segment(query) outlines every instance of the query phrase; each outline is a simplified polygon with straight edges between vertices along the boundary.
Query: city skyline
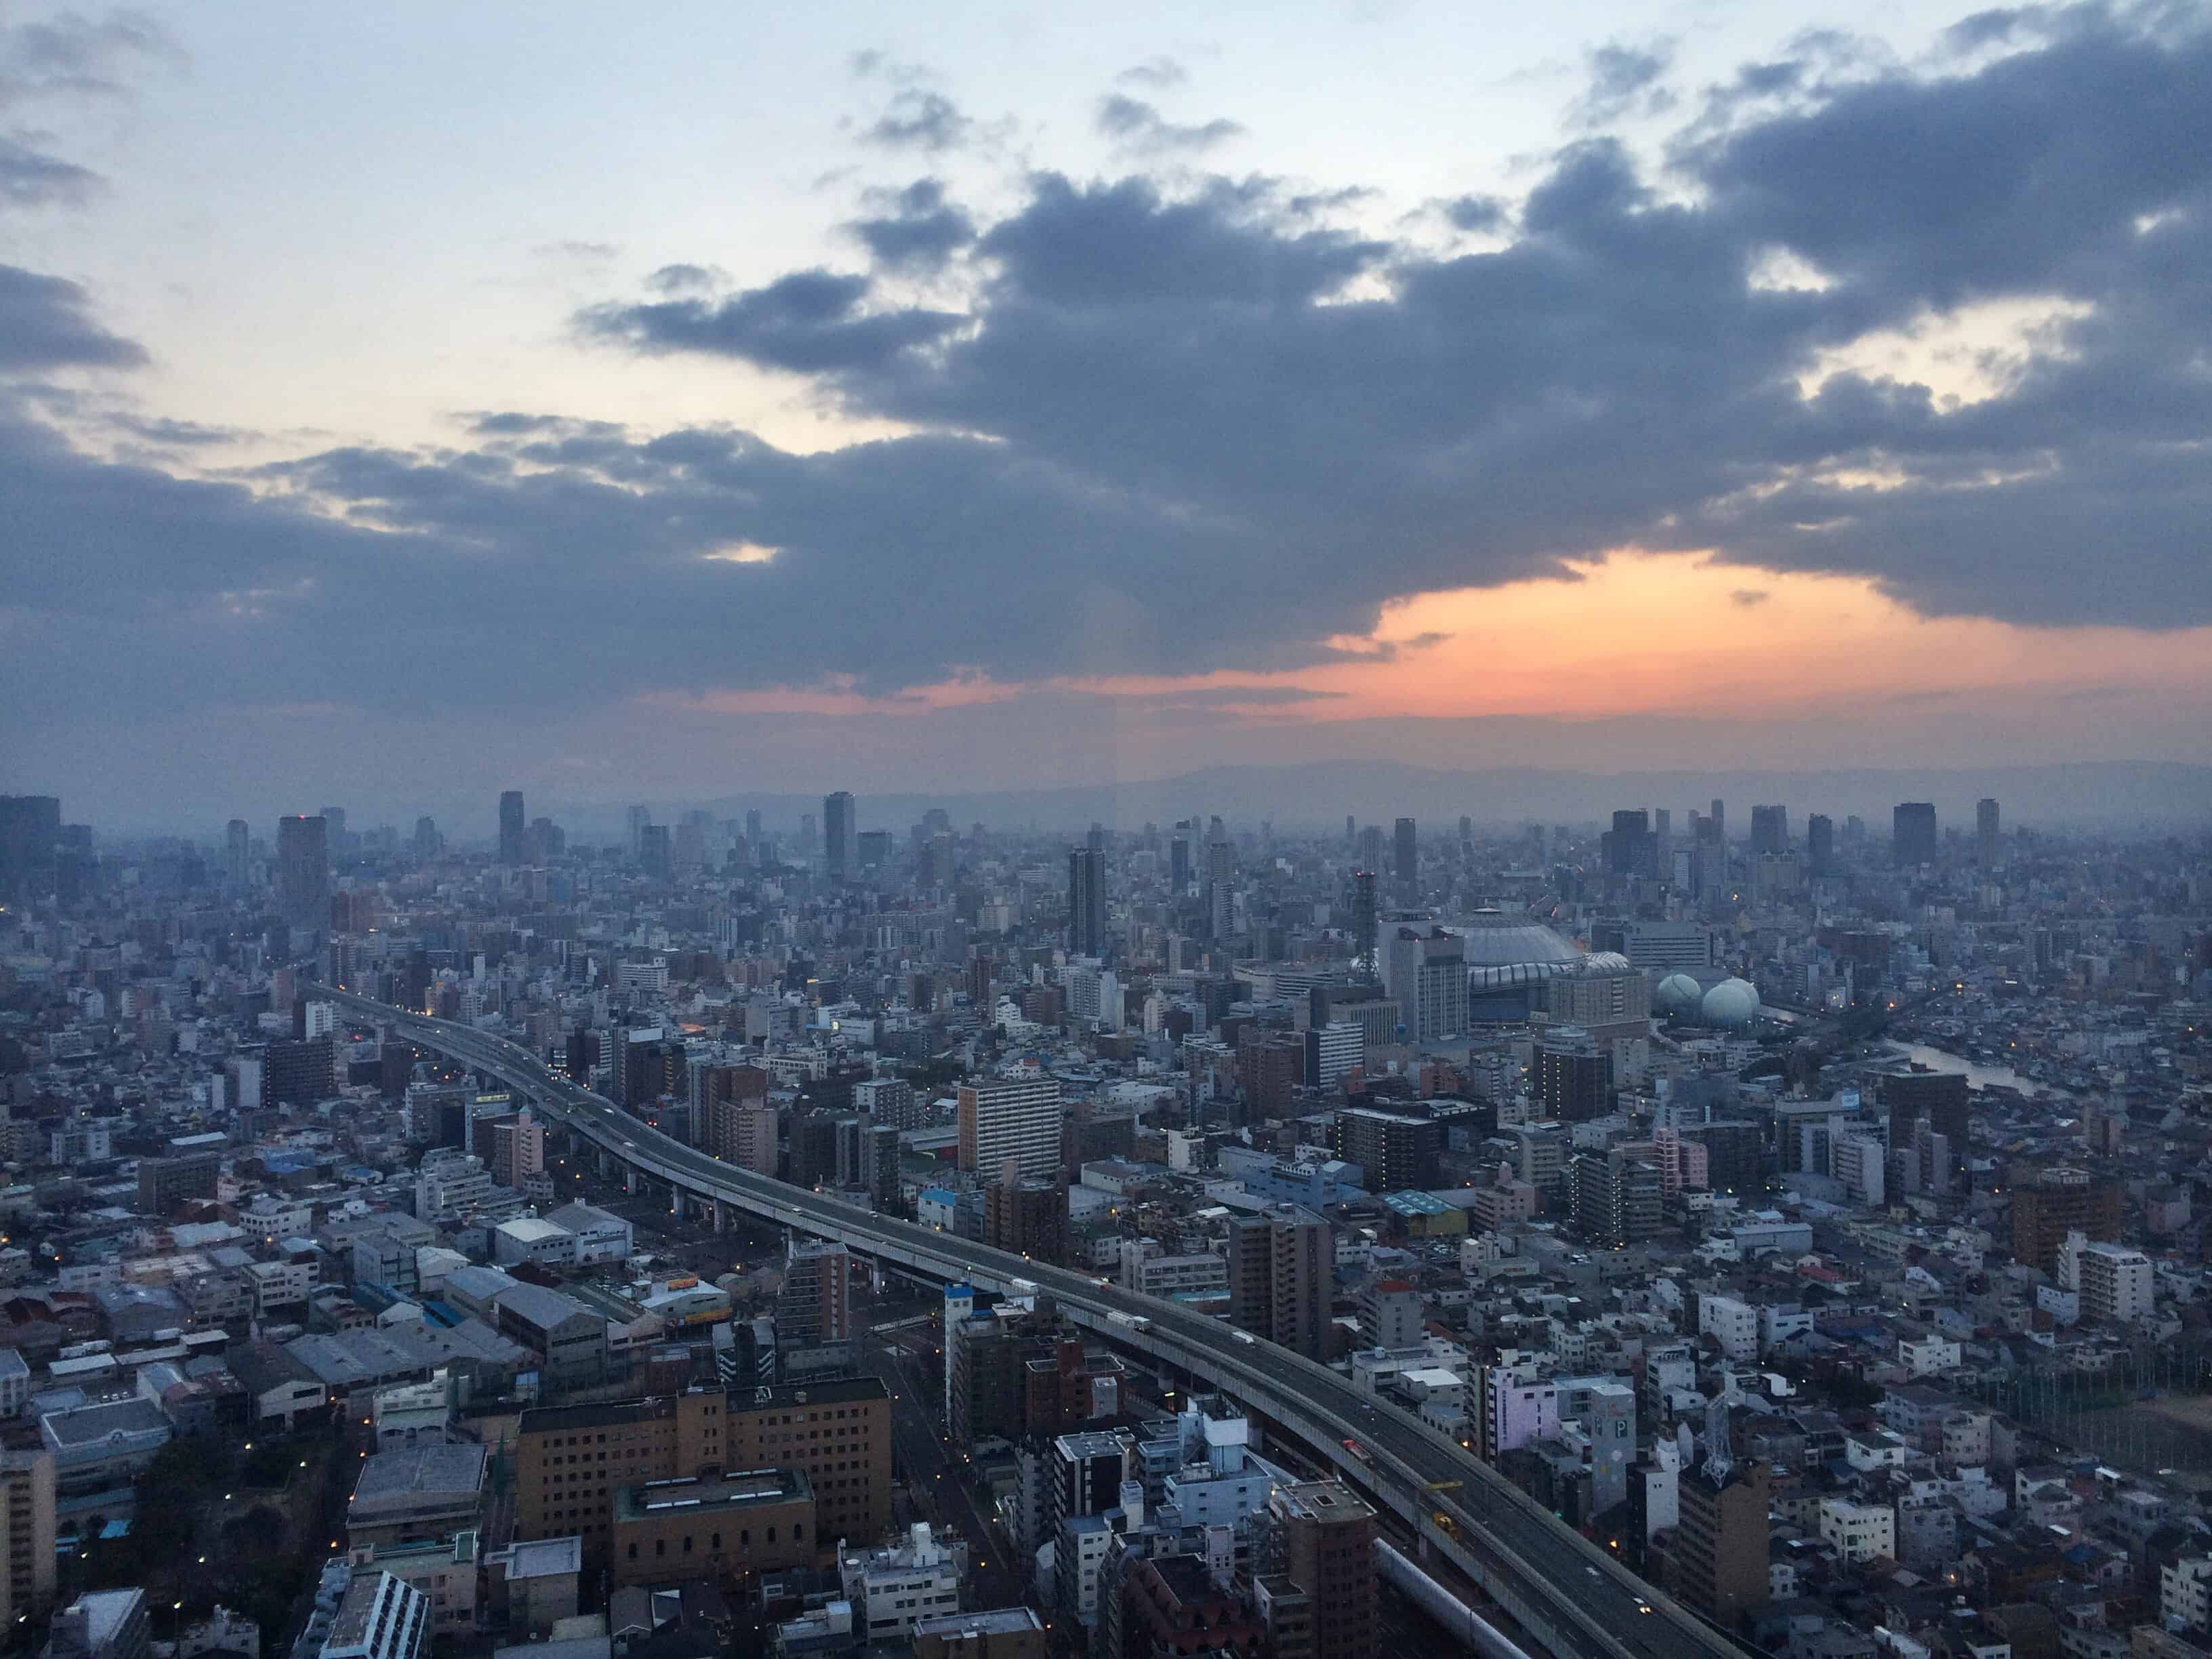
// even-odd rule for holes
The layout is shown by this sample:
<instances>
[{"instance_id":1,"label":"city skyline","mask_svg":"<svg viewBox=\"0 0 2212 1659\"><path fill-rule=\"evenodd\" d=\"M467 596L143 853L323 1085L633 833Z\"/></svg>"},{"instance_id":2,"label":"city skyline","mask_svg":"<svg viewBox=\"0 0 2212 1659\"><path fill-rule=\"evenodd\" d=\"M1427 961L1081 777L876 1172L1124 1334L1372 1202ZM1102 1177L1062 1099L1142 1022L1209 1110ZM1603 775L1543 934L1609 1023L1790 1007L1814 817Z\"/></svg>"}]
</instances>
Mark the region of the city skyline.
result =
<instances>
[{"instance_id":1,"label":"city skyline","mask_svg":"<svg viewBox=\"0 0 2212 1659\"><path fill-rule=\"evenodd\" d=\"M1585 771L2194 760L2212 714L2212 600L2197 289L2212 221L2212 41L2201 9L1737 10L1620 3L1559 19L1401 6L1310 9L1283 29L1241 8L994 26L853 6L826 18L537 27L501 8L410 28L336 14L29 12L0 33L0 495L13 528L0 567L0 697L21 711L0 747L0 789L59 794L87 821L212 823L334 800L441 803L479 793L486 763L535 801L603 804L762 792L991 790L1165 779L1201 767L1347 759Z\"/></svg>"}]
</instances>

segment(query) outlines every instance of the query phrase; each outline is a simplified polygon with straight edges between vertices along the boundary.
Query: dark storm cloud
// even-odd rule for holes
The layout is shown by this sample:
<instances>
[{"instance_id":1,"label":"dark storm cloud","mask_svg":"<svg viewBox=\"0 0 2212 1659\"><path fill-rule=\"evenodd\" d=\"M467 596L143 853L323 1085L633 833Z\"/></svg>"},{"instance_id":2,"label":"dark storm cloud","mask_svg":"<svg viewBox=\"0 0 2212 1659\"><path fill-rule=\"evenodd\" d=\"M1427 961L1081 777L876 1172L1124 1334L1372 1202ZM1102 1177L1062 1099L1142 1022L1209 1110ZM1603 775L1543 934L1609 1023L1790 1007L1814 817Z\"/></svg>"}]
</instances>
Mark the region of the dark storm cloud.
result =
<instances>
[{"instance_id":1,"label":"dark storm cloud","mask_svg":"<svg viewBox=\"0 0 2212 1659\"><path fill-rule=\"evenodd\" d=\"M0 264L0 371L41 370L70 367L125 368L143 363L146 355L139 344L106 331L90 318L85 289L72 282Z\"/></svg>"},{"instance_id":2,"label":"dark storm cloud","mask_svg":"<svg viewBox=\"0 0 2212 1659\"><path fill-rule=\"evenodd\" d=\"M1221 118L1193 125L1170 122L1150 103L1117 93L1100 100L1096 121L1098 131L1130 151L1142 155L1203 152L1245 132L1238 123Z\"/></svg>"},{"instance_id":3,"label":"dark storm cloud","mask_svg":"<svg viewBox=\"0 0 2212 1659\"><path fill-rule=\"evenodd\" d=\"M487 638L518 643L473 694L541 708L641 693L801 683L896 690L980 670L1000 679L1291 669L1342 654L1320 642L1367 630L1396 596L1569 574L1567 562L1620 545L1717 549L1723 559L1867 575L1913 605L2016 620L2212 623L2212 47L2197 33L2153 34L2100 13L2068 21L1985 65L1930 76L1792 48L1804 72L1761 78L1779 100L1699 122L1674 149L1667 192L1602 136L1553 158L1522 199L1473 217L1504 245L1439 256L1319 223L1307 202L1261 179L1203 181L1179 192L1144 176L1080 182L1048 172L997 218L974 226L963 312L904 303L882 277L929 258L861 227L956 212L930 181L874 204L855 228L870 268L795 272L737 293L661 295L609 302L580 319L586 337L613 349L732 357L794 376L905 434L812 455L707 427L646 434L524 411L474 416L455 448L334 450L257 473L251 489L177 480L75 453L29 416L0 425L1 597L40 623L0 663L0 696L43 684L65 665L104 696L284 701L348 694L410 708L434 705L454 660L481 660ZM1834 373L1811 396L1799 382L1826 354L1873 331L1923 326L1932 309L2002 301L2065 301L2050 344L2000 375L1980 402L1894 379ZM35 366L135 349L100 332L70 284L21 274L28 325L0 327L0 348ZM1786 253L1818 278L1785 289L1756 275Z\"/></svg>"},{"instance_id":4,"label":"dark storm cloud","mask_svg":"<svg viewBox=\"0 0 2212 1659\"><path fill-rule=\"evenodd\" d=\"M1510 220L1510 207L1501 198L1490 195L1472 195L1455 198L1443 204L1445 217L1454 228L1473 234L1486 233L1503 229Z\"/></svg>"},{"instance_id":5,"label":"dark storm cloud","mask_svg":"<svg viewBox=\"0 0 2212 1659\"><path fill-rule=\"evenodd\" d=\"M850 222L846 228L860 239L877 263L890 269L936 270L976 238L976 227L968 213L946 200L943 184L936 179L924 179L878 198L883 211Z\"/></svg>"}]
</instances>

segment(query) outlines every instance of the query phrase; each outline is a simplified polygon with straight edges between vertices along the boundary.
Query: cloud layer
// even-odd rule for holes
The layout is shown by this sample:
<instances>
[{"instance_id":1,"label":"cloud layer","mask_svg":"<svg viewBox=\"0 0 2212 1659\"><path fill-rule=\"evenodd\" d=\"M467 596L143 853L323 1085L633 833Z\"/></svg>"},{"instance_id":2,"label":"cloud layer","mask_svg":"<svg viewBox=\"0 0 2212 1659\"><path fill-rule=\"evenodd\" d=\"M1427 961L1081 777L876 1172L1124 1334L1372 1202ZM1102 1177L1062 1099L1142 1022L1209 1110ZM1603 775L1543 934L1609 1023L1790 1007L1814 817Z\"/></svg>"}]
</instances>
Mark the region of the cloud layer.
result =
<instances>
[{"instance_id":1,"label":"cloud layer","mask_svg":"<svg viewBox=\"0 0 2212 1659\"><path fill-rule=\"evenodd\" d=\"M0 615L10 622L0 695L32 708L66 676L76 696L241 705L340 700L415 714L448 697L456 661L483 706L557 710L649 693L833 684L881 693L981 674L995 680L1297 667L1331 660L1398 595L1550 575L1605 547L1713 548L1748 566L1867 574L1925 611L2165 628L2211 621L2212 40L2160 15L2072 9L1982 19L1953 67L1907 71L1820 42L1743 73L1687 110L1662 172L1600 130L1553 157L1519 200L1468 199L1443 217L1485 244L1457 253L1358 229L1266 178L1032 175L1011 208L987 215L930 178L869 200L847 227L860 261L734 289L703 259L576 318L586 349L741 362L897 435L802 456L729 428L639 432L520 410L478 416L447 450L334 449L215 481L100 459L64 441L23 398L0 421ZM128 372L143 353L101 327L84 291L56 277L0 267L0 369L27 374ZM1922 339L1949 328L1992 390L1968 401L1853 360L1870 337ZM1593 55L1589 120L1666 108L1665 52L1612 47ZM971 130L949 99L907 85L862 137L898 150L947 150ZM1178 125L1118 94L1100 107L1110 136L1186 169L1229 125ZM1980 324L2011 306L2055 318L2027 340Z\"/></svg>"}]
</instances>

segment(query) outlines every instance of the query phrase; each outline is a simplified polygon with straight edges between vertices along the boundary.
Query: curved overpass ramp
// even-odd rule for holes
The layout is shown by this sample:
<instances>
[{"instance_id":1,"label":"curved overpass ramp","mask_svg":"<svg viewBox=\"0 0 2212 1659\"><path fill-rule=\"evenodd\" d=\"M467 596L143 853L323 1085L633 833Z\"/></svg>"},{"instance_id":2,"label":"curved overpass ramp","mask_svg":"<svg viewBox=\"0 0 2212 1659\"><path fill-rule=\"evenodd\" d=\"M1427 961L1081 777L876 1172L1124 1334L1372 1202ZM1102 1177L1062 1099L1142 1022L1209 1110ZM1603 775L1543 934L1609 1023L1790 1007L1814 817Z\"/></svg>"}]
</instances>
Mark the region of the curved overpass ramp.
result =
<instances>
[{"instance_id":1,"label":"curved overpass ramp","mask_svg":"<svg viewBox=\"0 0 2212 1659\"><path fill-rule=\"evenodd\" d=\"M1636 1577L1462 1446L1404 1413L1358 1391L1336 1371L1166 1301L1127 1291L1091 1275L1052 1267L865 1210L729 1164L665 1135L549 1068L506 1038L316 983L307 992L499 1080L568 1132L692 1203L728 1206L828 1239L913 1273L1005 1292L1022 1282L1048 1294L1075 1322L1223 1389L1330 1458L1339 1477L1391 1513L1498 1601L1534 1643L1564 1659L1700 1659L1742 1652L1725 1634ZM1343 1443L1356 1438L1370 1458L1354 1457Z\"/></svg>"}]
</instances>

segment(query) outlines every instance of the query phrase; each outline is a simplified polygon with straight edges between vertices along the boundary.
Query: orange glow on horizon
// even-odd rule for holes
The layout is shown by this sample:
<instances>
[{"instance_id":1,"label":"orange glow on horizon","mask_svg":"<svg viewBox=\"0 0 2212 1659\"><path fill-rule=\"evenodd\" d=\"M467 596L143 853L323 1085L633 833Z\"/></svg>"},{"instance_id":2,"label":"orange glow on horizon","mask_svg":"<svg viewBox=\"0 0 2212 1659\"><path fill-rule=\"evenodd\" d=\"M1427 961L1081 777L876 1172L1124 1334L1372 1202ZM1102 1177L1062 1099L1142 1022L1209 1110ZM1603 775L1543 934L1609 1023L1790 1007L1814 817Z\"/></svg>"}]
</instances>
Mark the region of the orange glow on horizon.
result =
<instances>
[{"instance_id":1,"label":"orange glow on horizon","mask_svg":"<svg viewBox=\"0 0 2212 1659\"><path fill-rule=\"evenodd\" d=\"M2121 627L2034 627L1977 617L1925 617L1864 577L1776 571L1724 563L1708 553L1623 550L1571 565L1576 578L1423 592L1388 603L1373 634L1328 641L1348 655L1299 670L1261 674L1224 671L1186 677L1066 677L1021 686L975 672L891 696L866 696L848 678L817 687L649 696L654 705L717 713L916 715L1045 690L1163 701L1202 692L1212 706L1255 721L1318 723L1388 716L1601 718L1627 714L1765 717L1969 694L2017 697L2119 689L2212 696L2212 627L2160 633Z\"/></svg>"}]
</instances>

